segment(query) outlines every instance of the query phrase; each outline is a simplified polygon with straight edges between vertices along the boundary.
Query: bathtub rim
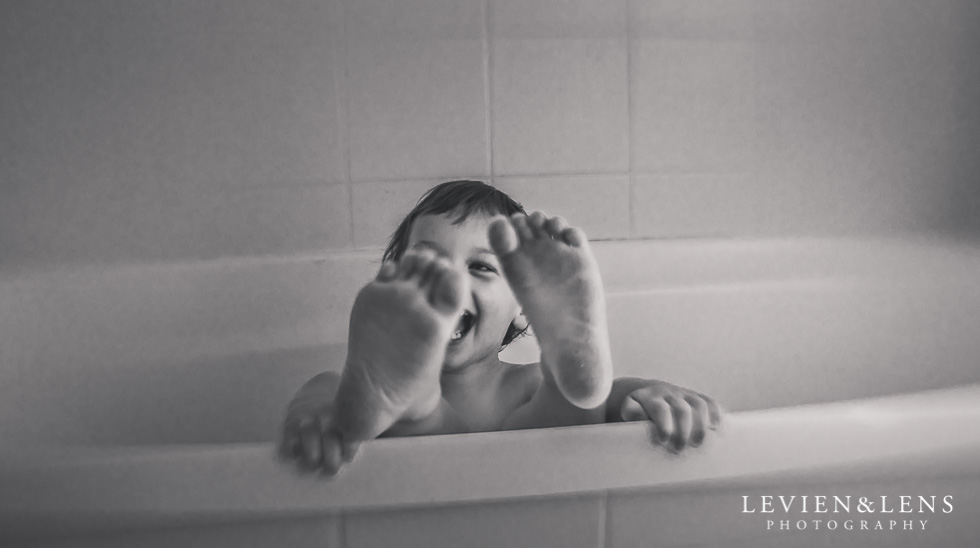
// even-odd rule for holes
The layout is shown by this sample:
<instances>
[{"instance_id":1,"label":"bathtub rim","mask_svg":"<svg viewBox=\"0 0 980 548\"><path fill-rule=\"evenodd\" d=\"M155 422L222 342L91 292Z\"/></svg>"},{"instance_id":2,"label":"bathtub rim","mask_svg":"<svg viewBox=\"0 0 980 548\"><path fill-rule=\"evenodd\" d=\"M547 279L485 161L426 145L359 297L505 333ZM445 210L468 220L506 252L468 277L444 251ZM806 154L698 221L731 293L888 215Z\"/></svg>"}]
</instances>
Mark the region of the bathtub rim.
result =
<instances>
[{"instance_id":1,"label":"bathtub rim","mask_svg":"<svg viewBox=\"0 0 980 548\"><path fill-rule=\"evenodd\" d=\"M650 446L645 423L611 424L521 431L382 439L365 443L358 460L335 481L300 474L275 459L271 444L235 444L220 446L97 447L39 447L0 451L0 492L9 494L0 500L0 537L32 538L42 524L60 523L59 536L117 531L124 527L155 527L239 519L294 519L362 511L640 490L668 492L679 489L734 489L741 485L775 485L791 476L796 484L853 478L862 480L909 475L920 477L954 477L980 474L980 432L965 436L980 418L980 384L872 398L740 412L729 415L720 435L710 437L705 447L675 457ZM845 439L850 452L828 451L829 445ZM909 430L922 432L918 447L908 446ZM611 462L600 475L593 472L595 460ZM546 464L558 465L550 476L539 473ZM492 456L481 463L466 460L482 454ZM946 422L946 428L935 428L937 418ZM431 481L452 475L454 481ZM590 451L569 451L569 447L585 448Z\"/></svg>"}]
</instances>

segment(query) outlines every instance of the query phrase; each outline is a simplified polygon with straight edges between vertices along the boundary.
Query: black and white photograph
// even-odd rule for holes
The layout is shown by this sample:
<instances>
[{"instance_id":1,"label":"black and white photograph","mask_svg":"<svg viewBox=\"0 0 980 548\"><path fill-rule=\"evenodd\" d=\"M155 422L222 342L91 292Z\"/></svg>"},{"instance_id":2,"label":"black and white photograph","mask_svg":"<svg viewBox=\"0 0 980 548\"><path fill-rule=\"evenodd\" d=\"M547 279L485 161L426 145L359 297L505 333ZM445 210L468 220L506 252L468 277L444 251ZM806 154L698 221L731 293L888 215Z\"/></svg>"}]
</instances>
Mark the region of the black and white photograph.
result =
<instances>
[{"instance_id":1,"label":"black and white photograph","mask_svg":"<svg viewBox=\"0 0 980 548\"><path fill-rule=\"evenodd\" d=\"M980 544L980 66L980 0L0 0L0 548L554 547L559 548L974 548Z\"/></svg>"}]
</instances>

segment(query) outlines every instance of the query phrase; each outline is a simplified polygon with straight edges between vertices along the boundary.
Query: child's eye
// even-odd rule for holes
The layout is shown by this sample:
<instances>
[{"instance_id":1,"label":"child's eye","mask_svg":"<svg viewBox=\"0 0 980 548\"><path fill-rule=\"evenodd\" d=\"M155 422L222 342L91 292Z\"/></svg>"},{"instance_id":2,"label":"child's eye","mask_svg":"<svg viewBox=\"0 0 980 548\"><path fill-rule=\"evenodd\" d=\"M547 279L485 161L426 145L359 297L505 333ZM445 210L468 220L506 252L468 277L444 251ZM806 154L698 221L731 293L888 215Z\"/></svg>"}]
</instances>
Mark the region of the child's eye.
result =
<instances>
[{"instance_id":1,"label":"child's eye","mask_svg":"<svg viewBox=\"0 0 980 548\"><path fill-rule=\"evenodd\" d=\"M486 263L482 262L474 262L470 264L470 268L479 271L479 272L496 273L496 269L492 266Z\"/></svg>"}]
</instances>

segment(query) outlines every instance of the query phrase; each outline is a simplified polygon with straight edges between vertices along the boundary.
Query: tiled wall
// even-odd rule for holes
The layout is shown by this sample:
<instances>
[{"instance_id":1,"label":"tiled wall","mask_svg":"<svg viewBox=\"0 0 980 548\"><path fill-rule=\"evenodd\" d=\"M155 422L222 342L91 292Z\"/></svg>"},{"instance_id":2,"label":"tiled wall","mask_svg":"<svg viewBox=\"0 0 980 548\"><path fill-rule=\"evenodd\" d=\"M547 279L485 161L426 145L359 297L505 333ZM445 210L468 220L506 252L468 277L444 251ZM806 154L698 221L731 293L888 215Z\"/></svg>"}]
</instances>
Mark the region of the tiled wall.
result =
<instances>
[{"instance_id":1,"label":"tiled wall","mask_svg":"<svg viewBox=\"0 0 980 548\"><path fill-rule=\"evenodd\" d=\"M169 0L154 2L48 0L0 5L1 119L0 259L5 265L207 259L232 255L315 253L380 246L401 214L433 183L460 176L492 180L532 207L563 214L597 239L847 233L977 224L979 161L972 147L980 133L980 70L969 54L977 49L980 9L971 0L719 0L692 2L681 0L289 0Z\"/></svg>"}]
</instances>

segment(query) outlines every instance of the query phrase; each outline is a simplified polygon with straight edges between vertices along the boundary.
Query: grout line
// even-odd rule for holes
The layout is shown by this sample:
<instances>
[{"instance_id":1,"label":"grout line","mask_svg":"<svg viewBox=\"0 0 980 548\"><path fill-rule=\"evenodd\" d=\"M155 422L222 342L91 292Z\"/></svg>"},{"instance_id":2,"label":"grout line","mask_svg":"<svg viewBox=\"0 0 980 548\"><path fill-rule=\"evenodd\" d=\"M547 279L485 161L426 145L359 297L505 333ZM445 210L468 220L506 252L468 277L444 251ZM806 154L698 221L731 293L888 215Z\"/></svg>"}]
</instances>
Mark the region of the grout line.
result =
<instances>
[{"instance_id":1,"label":"grout line","mask_svg":"<svg viewBox=\"0 0 980 548\"><path fill-rule=\"evenodd\" d=\"M626 26L626 71L627 117L627 151L628 209L627 213L628 221L628 238L632 239L634 235L634 212L633 151L632 147L634 126L633 122L634 110L632 87L633 82L632 65L632 42L630 18L632 8L632 0L625 0L626 10L625 16Z\"/></svg>"},{"instance_id":2,"label":"grout line","mask_svg":"<svg viewBox=\"0 0 980 548\"><path fill-rule=\"evenodd\" d=\"M485 127L487 171L491 185L495 183L494 163L493 130L493 97L492 72L493 68L492 59L492 29L490 0L483 0L482 4L483 16L483 43L484 51L483 59L485 106Z\"/></svg>"},{"instance_id":3,"label":"grout line","mask_svg":"<svg viewBox=\"0 0 980 548\"><path fill-rule=\"evenodd\" d=\"M634 215L635 193L635 184L633 175L628 175L628 239L635 239L638 231L635 225L636 220Z\"/></svg>"},{"instance_id":4,"label":"grout line","mask_svg":"<svg viewBox=\"0 0 980 548\"><path fill-rule=\"evenodd\" d=\"M760 92L761 88L758 76L760 72L759 47L758 35L759 23L758 19L760 15L758 10L753 9L752 16L750 39L752 61L751 66L752 71L751 78L752 82L751 89L751 113L750 117L752 128L751 136L752 140L750 154L750 167L737 169L733 174L743 172L757 180L760 175L760 151L764 133L759 106Z\"/></svg>"},{"instance_id":5,"label":"grout line","mask_svg":"<svg viewBox=\"0 0 980 548\"><path fill-rule=\"evenodd\" d=\"M340 8L341 53L342 59L342 80L340 85L342 97L340 102L342 106L342 122L344 130L344 153L346 185L348 190L349 242L350 249L355 249L355 219L353 193L353 185L351 151L351 116L350 99L351 95L350 84L349 55L348 44L349 32L348 23L349 17L346 1L341 0L336 3Z\"/></svg>"},{"instance_id":6,"label":"grout line","mask_svg":"<svg viewBox=\"0 0 980 548\"><path fill-rule=\"evenodd\" d=\"M608 548L610 545L610 530L608 526L609 520L609 491L604 491L601 497L599 519L599 548Z\"/></svg>"},{"instance_id":7,"label":"grout line","mask_svg":"<svg viewBox=\"0 0 980 548\"><path fill-rule=\"evenodd\" d=\"M755 174L750 170L680 170L665 169L661 170L629 171L612 172L606 171L595 171L551 172L545 173L539 172L511 173L504 175L493 175L492 179L557 179L603 177L665 176L716 176L749 175ZM473 173L458 173L438 177L404 178L390 178L380 177L351 181L351 185L364 184L403 183L414 182L443 182L448 180L465 178L470 179L487 179L487 176ZM315 185L323 184L322 181L310 184Z\"/></svg>"},{"instance_id":8,"label":"grout line","mask_svg":"<svg viewBox=\"0 0 980 548\"><path fill-rule=\"evenodd\" d=\"M347 548L349 544L347 536L347 526L346 528L347 517L347 513L339 513L336 518L338 522L338 530L337 539L339 543L338 548Z\"/></svg>"},{"instance_id":9,"label":"grout line","mask_svg":"<svg viewBox=\"0 0 980 548\"><path fill-rule=\"evenodd\" d=\"M348 191L347 201L347 205L349 213L349 240L348 244L350 249L356 249L355 229L355 221L353 193L353 186L349 181L346 186Z\"/></svg>"},{"instance_id":10,"label":"grout line","mask_svg":"<svg viewBox=\"0 0 980 548\"><path fill-rule=\"evenodd\" d=\"M555 172L543 173L517 172L504 175L498 175L496 179L561 179L578 178L601 177L623 177L631 175L628 171L618 172L608 172L604 171L586 172L579 171L577 172L567 172L553 171Z\"/></svg>"}]
</instances>

